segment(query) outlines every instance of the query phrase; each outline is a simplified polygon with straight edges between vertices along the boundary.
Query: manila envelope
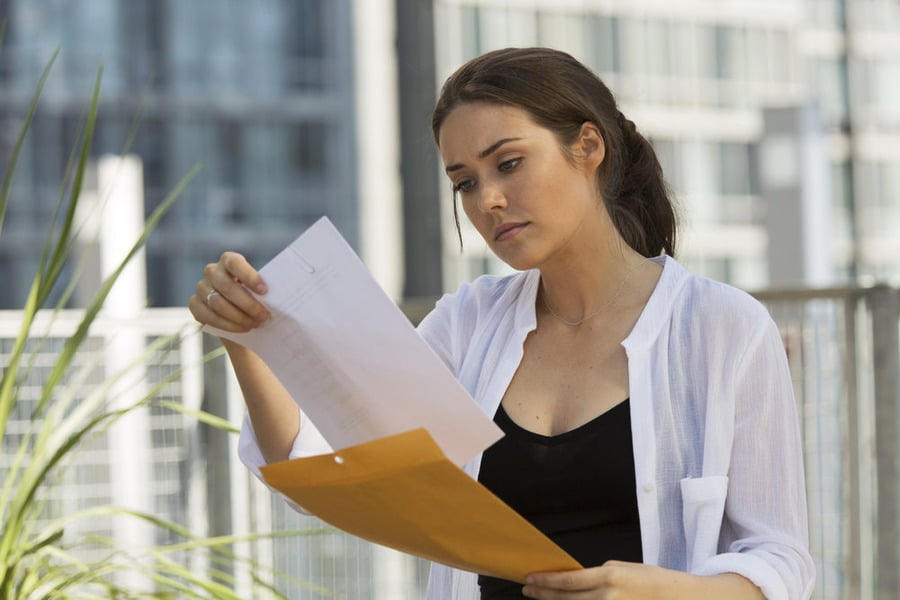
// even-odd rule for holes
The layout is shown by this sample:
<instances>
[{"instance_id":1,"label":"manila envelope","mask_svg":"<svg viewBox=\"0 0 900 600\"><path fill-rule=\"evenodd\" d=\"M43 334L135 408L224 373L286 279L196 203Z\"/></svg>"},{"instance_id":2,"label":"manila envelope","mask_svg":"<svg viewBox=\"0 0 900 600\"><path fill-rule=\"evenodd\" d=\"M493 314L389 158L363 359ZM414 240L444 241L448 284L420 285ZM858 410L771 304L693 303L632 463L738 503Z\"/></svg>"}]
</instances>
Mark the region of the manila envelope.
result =
<instances>
[{"instance_id":1,"label":"manila envelope","mask_svg":"<svg viewBox=\"0 0 900 600\"><path fill-rule=\"evenodd\" d=\"M581 569L581 565L522 517L446 457L425 429L421 428L347 448L336 453L273 463L260 469L267 483L319 518L342 530L375 543L460 569L523 583L529 572Z\"/></svg>"}]
</instances>

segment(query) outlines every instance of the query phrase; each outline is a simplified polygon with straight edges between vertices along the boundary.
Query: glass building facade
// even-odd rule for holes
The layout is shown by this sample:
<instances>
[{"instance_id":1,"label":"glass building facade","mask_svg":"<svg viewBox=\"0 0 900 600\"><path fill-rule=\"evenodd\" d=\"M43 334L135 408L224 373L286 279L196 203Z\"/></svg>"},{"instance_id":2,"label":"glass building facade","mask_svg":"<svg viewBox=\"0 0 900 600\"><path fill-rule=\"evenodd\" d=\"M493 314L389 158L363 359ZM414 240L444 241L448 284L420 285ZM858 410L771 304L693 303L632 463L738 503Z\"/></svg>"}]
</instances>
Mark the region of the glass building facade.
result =
<instances>
[{"instance_id":1,"label":"glass building facade","mask_svg":"<svg viewBox=\"0 0 900 600\"><path fill-rule=\"evenodd\" d=\"M98 69L102 64L102 86L93 154L132 152L143 160L146 213L150 213L197 162L203 165L147 245L149 306L184 306L205 263L216 259L224 248L241 251L258 265L274 255L316 218L327 214L354 246L358 241L356 170L346 168L354 162L353 74L351 1L347 0L265 0L258 2L195 0L188 2L148 0L7 0L0 3L0 19L6 19L6 33L0 58L0 163L6 164L27 106L42 71L56 48L60 49L17 168L0 247L0 268L6 283L0 290L0 308L21 307L57 200L69 153L81 126Z\"/></svg>"},{"instance_id":2,"label":"glass building facade","mask_svg":"<svg viewBox=\"0 0 900 600\"><path fill-rule=\"evenodd\" d=\"M897 279L900 273L900 69L900 5L889 0L729 0L682 3L636 2L579 2L496 0L437 0L436 5L437 73L441 81L461 62L487 50L508 46L546 45L568 51L591 66L614 91L624 111L653 142L682 211L681 260L696 271L746 287L759 288L768 284L766 214L760 165L765 108L815 105L824 125L824 152L827 162L831 231L819 240L819 251L829 255L836 283L862 278ZM455 240L447 236L445 271L448 289L482 271L504 271L470 230L461 258ZM443 201L445 223L449 223L451 200L448 193Z\"/></svg>"}]
</instances>

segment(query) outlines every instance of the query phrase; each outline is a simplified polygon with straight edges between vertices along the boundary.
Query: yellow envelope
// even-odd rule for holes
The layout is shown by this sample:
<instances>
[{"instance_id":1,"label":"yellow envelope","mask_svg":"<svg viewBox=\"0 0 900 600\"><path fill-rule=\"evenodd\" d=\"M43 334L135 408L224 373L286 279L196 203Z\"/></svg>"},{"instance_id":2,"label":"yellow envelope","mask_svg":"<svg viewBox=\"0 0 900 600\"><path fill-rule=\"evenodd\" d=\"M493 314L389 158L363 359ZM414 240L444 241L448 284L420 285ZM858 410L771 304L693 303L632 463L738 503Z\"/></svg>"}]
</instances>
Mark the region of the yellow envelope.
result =
<instances>
[{"instance_id":1,"label":"yellow envelope","mask_svg":"<svg viewBox=\"0 0 900 600\"><path fill-rule=\"evenodd\" d=\"M581 565L517 513L447 458L424 428L354 446L331 454L274 463L261 468L265 480L273 487L326 522L358 537L414 555L465 570L520 582L531 572L581 569Z\"/></svg>"}]
</instances>

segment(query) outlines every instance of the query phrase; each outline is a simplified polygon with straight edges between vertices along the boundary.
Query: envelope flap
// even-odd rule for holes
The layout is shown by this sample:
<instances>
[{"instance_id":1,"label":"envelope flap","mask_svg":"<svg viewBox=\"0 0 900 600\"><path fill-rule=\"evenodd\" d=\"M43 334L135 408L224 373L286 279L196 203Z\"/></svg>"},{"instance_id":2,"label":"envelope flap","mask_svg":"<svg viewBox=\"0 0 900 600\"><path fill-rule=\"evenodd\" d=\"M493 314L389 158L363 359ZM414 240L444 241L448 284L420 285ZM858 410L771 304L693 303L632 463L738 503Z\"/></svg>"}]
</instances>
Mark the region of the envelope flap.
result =
<instances>
[{"instance_id":1,"label":"envelope flap","mask_svg":"<svg viewBox=\"0 0 900 600\"><path fill-rule=\"evenodd\" d=\"M389 472L413 468L420 465L447 459L425 428L419 428L350 447L333 453L272 463L260 469L266 482L277 489L308 483L323 485L339 481L346 483L354 479L380 478Z\"/></svg>"}]
</instances>

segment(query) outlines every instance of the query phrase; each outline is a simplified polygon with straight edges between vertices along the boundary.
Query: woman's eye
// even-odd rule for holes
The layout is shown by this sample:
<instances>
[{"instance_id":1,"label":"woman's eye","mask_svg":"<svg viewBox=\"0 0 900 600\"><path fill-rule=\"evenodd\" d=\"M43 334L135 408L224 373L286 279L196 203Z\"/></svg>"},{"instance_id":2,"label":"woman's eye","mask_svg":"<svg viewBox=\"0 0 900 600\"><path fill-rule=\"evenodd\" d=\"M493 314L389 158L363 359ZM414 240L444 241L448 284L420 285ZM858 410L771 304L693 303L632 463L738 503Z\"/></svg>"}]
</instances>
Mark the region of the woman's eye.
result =
<instances>
[{"instance_id":1,"label":"woman's eye","mask_svg":"<svg viewBox=\"0 0 900 600\"><path fill-rule=\"evenodd\" d=\"M467 179L461 181L454 185L453 189L454 193L464 193L470 191L474 185L474 181Z\"/></svg>"},{"instance_id":2,"label":"woman's eye","mask_svg":"<svg viewBox=\"0 0 900 600\"><path fill-rule=\"evenodd\" d=\"M513 158L500 163L498 169L504 172L510 171L516 168L522 159L520 158Z\"/></svg>"}]
</instances>

